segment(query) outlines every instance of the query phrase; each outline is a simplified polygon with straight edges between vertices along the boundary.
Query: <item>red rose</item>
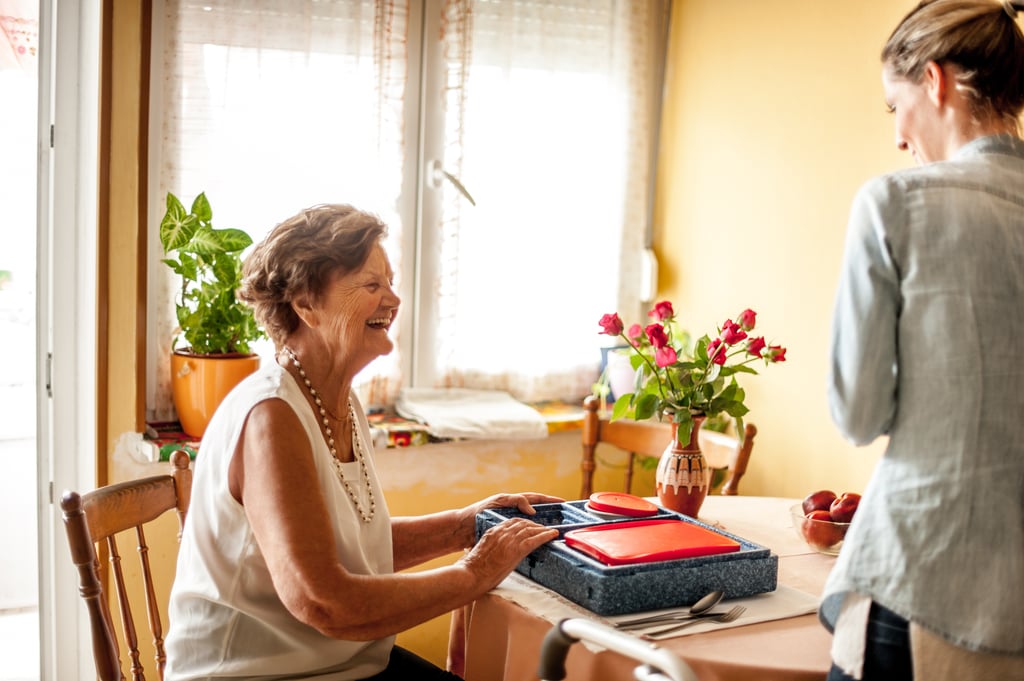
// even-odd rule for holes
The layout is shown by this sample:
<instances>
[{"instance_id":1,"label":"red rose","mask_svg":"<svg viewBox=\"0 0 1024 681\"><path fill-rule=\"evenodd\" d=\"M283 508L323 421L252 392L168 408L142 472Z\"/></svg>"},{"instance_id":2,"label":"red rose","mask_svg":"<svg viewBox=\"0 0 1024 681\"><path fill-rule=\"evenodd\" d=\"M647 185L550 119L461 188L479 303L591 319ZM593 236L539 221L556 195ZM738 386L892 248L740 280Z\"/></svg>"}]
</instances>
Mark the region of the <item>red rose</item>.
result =
<instances>
[{"instance_id":1,"label":"red rose","mask_svg":"<svg viewBox=\"0 0 1024 681\"><path fill-rule=\"evenodd\" d=\"M650 342L656 349L664 347L668 344L668 339L663 326L660 324L651 324L646 327L645 331Z\"/></svg>"},{"instance_id":2,"label":"red rose","mask_svg":"<svg viewBox=\"0 0 1024 681\"><path fill-rule=\"evenodd\" d=\"M677 360L677 353L675 349L670 346L664 346L655 350L655 361L658 367L662 368L674 364Z\"/></svg>"},{"instance_id":3,"label":"red rose","mask_svg":"<svg viewBox=\"0 0 1024 681\"><path fill-rule=\"evenodd\" d=\"M770 361L776 363L786 361L786 348L777 345L773 345L768 348L767 356Z\"/></svg>"},{"instance_id":4,"label":"red rose","mask_svg":"<svg viewBox=\"0 0 1024 681\"><path fill-rule=\"evenodd\" d=\"M723 341L728 345L734 345L748 336L740 327L740 326L731 320L727 320L723 325L723 328L721 336Z\"/></svg>"},{"instance_id":5,"label":"red rose","mask_svg":"<svg viewBox=\"0 0 1024 681\"><path fill-rule=\"evenodd\" d=\"M658 302L653 309L648 312L648 316L656 319L660 321L674 317L674 311L671 302L667 301Z\"/></svg>"},{"instance_id":6,"label":"red rose","mask_svg":"<svg viewBox=\"0 0 1024 681\"><path fill-rule=\"evenodd\" d=\"M747 353L759 357L761 357L762 352L766 345L765 338L762 336L753 339L748 342L747 349Z\"/></svg>"},{"instance_id":7,"label":"red rose","mask_svg":"<svg viewBox=\"0 0 1024 681\"><path fill-rule=\"evenodd\" d=\"M756 321L756 312L750 309L747 309L737 317L737 321L740 327L745 331L749 331L754 328Z\"/></svg>"},{"instance_id":8,"label":"red rose","mask_svg":"<svg viewBox=\"0 0 1024 681\"><path fill-rule=\"evenodd\" d=\"M708 355L712 362L719 365L724 365L726 362L726 349L721 338L715 338L708 346Z\"/></svg>"},{"instance_id":9,"label":"red rose","mask_svg":"<svg viewBox=\"0 0 1024 681\"><path fill-rule=\"evenodd\" d=\"M604 314L599 321L599 325L603 328L600 333L612 336L617 336L623 331L624 325L617 313Z\"/></svg>"},{"instance_id":10,"label":"red rose","mask_svg":"<svg viewBox=\"0 0 1024 681\"><path fill-rule=\"evenodd\" d=\"M643 327L637 323L630 326L627 332L627 337L634 341L638 341L643 334Z\"/></svg>"}]
</instances>

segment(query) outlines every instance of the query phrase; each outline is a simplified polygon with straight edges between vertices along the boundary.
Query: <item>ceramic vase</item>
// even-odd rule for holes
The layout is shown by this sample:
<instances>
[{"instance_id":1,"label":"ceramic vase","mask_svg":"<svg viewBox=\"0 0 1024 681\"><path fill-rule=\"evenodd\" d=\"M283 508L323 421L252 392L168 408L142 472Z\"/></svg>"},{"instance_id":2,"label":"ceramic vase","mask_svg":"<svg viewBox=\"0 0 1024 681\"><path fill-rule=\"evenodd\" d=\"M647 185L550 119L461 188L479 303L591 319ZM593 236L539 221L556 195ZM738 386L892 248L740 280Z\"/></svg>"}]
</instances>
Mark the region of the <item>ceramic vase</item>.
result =
<instances>
[{"instance_id":1,"label":"ceramic vase","mask_svg":"<svg viewBox=\"0 0 1024 681\"><path fill-rule=\"evenodd\" d=\"M694 416L693 425L688 442L684 443L678 438L677 424L672 424L672 440L660 458L656 474L656 492L662 507L695 518L710 488L712 472L700 449L698 437L701 426L704 420L704 416Z\"/></svg>"}]
</instances>

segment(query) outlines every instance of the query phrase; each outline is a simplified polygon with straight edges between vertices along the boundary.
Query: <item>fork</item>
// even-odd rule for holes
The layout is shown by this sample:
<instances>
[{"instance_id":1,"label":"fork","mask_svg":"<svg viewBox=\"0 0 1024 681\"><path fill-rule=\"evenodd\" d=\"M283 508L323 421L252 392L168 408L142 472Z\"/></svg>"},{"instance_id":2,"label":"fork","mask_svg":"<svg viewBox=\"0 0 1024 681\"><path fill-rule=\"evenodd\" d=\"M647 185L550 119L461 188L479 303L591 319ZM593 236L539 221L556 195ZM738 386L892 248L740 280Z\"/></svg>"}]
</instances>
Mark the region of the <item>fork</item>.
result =
<instances>
[{"instance_id":1,"label":"fork","mask_svg":"<svg viewBox=\"0 0 1024 681\"><path fill-rule=\"evenodd\" d=\"M746 610L745 606L737 605L728 611L714 616L690 619L684 622L675 624L650 631L643 632L641 636L645 638L651 638L678 631L689 626L702 622L725 623L734 621L740 617Z\"/></svg>"}]
</instances>

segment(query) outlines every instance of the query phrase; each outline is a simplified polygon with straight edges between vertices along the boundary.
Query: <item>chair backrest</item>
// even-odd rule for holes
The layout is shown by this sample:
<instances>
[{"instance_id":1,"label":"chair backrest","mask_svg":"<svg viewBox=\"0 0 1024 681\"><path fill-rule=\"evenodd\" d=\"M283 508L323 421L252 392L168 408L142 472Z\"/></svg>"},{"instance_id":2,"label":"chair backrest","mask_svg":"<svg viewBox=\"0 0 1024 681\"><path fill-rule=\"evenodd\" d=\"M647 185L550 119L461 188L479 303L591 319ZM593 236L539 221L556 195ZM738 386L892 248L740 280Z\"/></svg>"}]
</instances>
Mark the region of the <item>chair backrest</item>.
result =
<instances>
[{"instance_id":1,"label":"chair backrest","mask_svg":"<svg viewBox=\"0 0 1024 681\"><path fill-rule=\"evenodd\" d=\"M582 475L581 498L588 498L593 491L593 475L596 468L595 450L599 443L608 444L628 452L624 490L630 492L635 456L650 457L660 457L671 439L671 424L666 422L623 419L611 421L600 412L598 399L591 395L584 400L584 417L581 436L583 452L581 466ZM699 437L700 446L711 467L727 469L727 477L720 493L726 495L737 495L740 478L745 474L757 431L753 424L747 423L744 428L744 437L742 441L737 437L705 429L701 430Z\"/></svg>"},{"instance_id":2,"label":"chair backrest","mask_svg":"<svg viewBox=\"0 0 1024 681\"><path fill-rule=\"evenodd\" d=\"M172 473L109 485L83 494L71 491L65 492L60 502L72 560L79 572L79 589L88 611L97 676L100 681L119 681L125 679L107 596L104 591L96 545L102 541L109 556L111 577L122 624L123 642L130 661L130 679L141 681L145 678L140 658L135 622L129 603L128 588L115 535L133 529L135 547L138 551L149 626L155 650L156 676L162 681L165 661L162 625L143 526L171 510L176 510L179 523L178 537L179 541L190 499L192 475L187 452L178 450L171 457Z\"/></svg>"}]
</instances>

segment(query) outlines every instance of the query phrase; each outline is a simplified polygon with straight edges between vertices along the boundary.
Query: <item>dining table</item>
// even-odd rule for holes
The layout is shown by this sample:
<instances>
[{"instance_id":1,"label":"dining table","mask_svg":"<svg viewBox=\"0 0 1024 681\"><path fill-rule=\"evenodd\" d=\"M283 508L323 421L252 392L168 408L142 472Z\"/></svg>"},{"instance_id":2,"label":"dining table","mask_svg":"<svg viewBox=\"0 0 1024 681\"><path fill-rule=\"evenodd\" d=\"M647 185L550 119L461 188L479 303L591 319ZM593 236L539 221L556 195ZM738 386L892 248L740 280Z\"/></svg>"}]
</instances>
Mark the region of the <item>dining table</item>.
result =
<instances>
[{"instance_id":1,"label":"dining table","mask_svg":"<svg viewBox=\"0 0 1024 681\"><path fill-rule=\"evenodd\" d=\"M652 643L681 657L702 681L793 681L825 679L829 668L831 636L816 617L817 604L835 557L812 550L795 532L789 510L799 499L756 496L708 496L699 512L697 520L769 549L778 559L776 590L750 597L723 600L716 609L721 611L740 603L747 608L737 620L727 623L703 622ZM612 625L617 617L598 615L517 573L513 573L496 588L471 603L454 617L449 647L449 667L469 681L536 681L542 639L563 618L586 618ZM568 680L617 681L633 678L638 661L583 640L570 647L565 663Z\"/></svg>"}]
</instances>

